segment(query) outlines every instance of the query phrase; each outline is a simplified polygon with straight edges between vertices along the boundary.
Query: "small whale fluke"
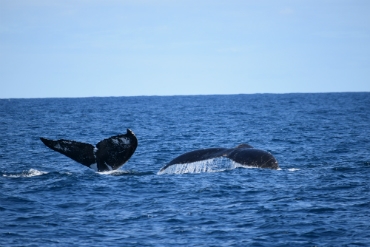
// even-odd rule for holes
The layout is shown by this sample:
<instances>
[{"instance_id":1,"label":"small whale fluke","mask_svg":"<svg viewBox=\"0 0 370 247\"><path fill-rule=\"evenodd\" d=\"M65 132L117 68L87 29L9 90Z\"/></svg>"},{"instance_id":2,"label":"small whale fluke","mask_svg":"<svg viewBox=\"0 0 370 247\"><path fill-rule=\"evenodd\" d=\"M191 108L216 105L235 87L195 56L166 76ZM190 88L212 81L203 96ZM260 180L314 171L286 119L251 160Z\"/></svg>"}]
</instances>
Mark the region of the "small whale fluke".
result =
<instances>
[{"instance_id":1,"label":"small whale fluke","mask_svg":"<svg viewBox=\"0 0 370 247\"><path fill-rule=\"evenodd\" d=\"M138 142L134 133L129 129L127 129L127 133L125 134L110 137L99 142L95 147L91 144L62 139L58 140L51 140L40 137L41 141L48 147L53 150L63 154L79 163L96 170L100 172L112 170L116 170L129 160L137 148Z\"/></svg>"},{"instance_id":2,"label":"small whale fluke","mask_svg":"<svg viewBox=\"0 0 370 247\"><path fill-rule=\"evenodd\" d=\"M189 152L181 155L171 161L162 168L161 168L160 172L162 172L169 167L173 165L186 164L211 159L217 158L221 157L228 158L244 166L251 167L265 168L272 169L279 169L278 163L276 159L269 152L253 148L253 147L247 144L242 144L234 148L229 149L227 148L214 148L202 149Z\"/></svg>"}]
</instances>

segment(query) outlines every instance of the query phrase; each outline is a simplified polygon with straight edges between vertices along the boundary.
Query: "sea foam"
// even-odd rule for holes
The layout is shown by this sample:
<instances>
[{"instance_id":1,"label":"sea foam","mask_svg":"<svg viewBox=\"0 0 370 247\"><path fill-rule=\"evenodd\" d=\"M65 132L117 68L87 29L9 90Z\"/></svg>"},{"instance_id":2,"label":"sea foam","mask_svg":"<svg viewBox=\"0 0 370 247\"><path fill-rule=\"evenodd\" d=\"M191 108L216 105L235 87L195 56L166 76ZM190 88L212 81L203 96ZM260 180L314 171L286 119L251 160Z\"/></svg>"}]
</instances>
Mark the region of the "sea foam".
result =
<instances>
[{"instance_id":1,"label":"sea foam","mask_svg":"<svg viewBox=\"0 0 370 247\"><path fill-rule=\"evenodd\" d=\"M6 174L3 174L4 177L12 177L16 178L21 177L30 177L39 176L49 173L47 172L41 171L34 169L31 168L31 169L27 171L23 171L22 173Z\"/></svg>"}]
</instances>

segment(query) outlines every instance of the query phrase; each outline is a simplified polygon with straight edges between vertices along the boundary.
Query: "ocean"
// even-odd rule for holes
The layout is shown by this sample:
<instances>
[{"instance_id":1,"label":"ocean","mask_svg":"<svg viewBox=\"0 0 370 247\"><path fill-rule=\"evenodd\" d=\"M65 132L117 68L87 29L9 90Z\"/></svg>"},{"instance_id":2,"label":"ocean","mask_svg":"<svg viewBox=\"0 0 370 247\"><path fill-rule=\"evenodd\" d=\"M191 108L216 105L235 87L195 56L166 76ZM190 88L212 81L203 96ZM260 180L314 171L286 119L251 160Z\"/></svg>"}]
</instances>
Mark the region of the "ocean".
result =
<instances>
[{"instance_id":1,"label":"ocean","mask_svg":"<svg viewBox=\"0 0 370 247\"><path fill-rule=\"evenodd\" d=\"M370 93L321 93L317 94L262 94L240 95L104 97L27 99L0 99L0 246L370 246ZM128 127L134 132L138 140L138 147L129 161L117 171L98 173L46 147L38 138L67 139L94 144L113 135L125 134ZM233 148L243 142L272 153L279 163L280 170L234 167L226 160L201 162L190 170L178 170L163 174L158 171L167 163L179 155L197 149L215 147Z\"/></svg>"}]
</instances>

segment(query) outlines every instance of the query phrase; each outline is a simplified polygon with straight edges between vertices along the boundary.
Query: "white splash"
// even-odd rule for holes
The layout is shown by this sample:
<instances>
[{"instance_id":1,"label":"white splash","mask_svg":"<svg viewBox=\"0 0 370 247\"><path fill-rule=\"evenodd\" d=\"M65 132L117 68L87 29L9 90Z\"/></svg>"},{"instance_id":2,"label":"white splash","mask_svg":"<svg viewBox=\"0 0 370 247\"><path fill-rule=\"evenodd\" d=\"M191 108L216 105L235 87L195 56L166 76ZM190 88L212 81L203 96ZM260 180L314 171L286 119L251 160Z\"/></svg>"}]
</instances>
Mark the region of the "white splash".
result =
<instances>
[{"instance_id":1,"label":"white splash","mask_svg":"<svg viewBox=\"0 0 370 247\"><path fill-rule=\"evenodd\" d=\"M116 176L129 174L133 172L121 170L112 170L110 171L98 172L98 174L105 175L112 175Z\"/></svg>"},{"instance_id":2,"label":"white splash","mask_svg":"<svg viewBox=\"0 0 370 247\"><path fill-rule=\"evenodd\" d=\"M89 167L95 171L98 172L98 170L97 163L93 163L95 164L91 164ZM112 167L105 162L104 163L107 167L109 170L110 171L114 170L113 169Z\"/></svg>"},{"instance_id":3,"label":"white splash","mask_svg":"<svg viewBox=\"0 0 370 247\"><path fill-rule=\"evenodd\" d=\"M231 170L236 168L239 167L245 167L240 164L233 161L227 158L213 158L215 159L211 159L190 163L182 164L178 164L172 165L164 170L157 173L158 175L167 174L178 174L191 173L214 172L219 172L227 170Z\"/></svg>"},{"instance_id":4,"label":"white splash","mask_svg":"<svg viewBox=\"0 0 370 247\"><path fill-rule=\"evenodd\" d=\"M295 168L291 168L287 170L290 171L292 172L300 170L301 169Z\"/></svg>"},{"instance_id":5,"label":"white splash","mask_svg":"<svg viewBox=\"0 0 370 247\"><path fill-rule=\"evenodd\" d=\"M47 172L39 171L35 169L30 169L29 171L25 171L19 174L12 174L6 175L8 174L3 174L4 177L11 177L15 178L22 177L30 177L39 176L49 173Z\"/></svg>"}]
</instances>

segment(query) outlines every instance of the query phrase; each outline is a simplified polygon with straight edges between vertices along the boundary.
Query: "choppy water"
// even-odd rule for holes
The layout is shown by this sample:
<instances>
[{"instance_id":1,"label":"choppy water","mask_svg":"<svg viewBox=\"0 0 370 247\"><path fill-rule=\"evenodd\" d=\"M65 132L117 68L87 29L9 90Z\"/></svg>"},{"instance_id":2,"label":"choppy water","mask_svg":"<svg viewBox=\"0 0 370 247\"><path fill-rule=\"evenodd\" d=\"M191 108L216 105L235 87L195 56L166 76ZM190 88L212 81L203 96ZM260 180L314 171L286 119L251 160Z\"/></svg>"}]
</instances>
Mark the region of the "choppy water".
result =
<instances>
[{"instance_id":1,"label":"choppy water","mask_svg":"<svg viewBox=\"0 0 370 247\"><path fill-rule=\"evenodd\" d=\"M86 98L64 99L0 99L0 246L7 246L344 246L370 246L370 93L335 93L331 94L283 94L152 97ZM140 142L134 155L121 169L111 172L97 173L45 147L39 139L40 135L51 139L68 139L95 144L104 138L126 132L126 128L132 129ZM165 174L157 174L161 167L180 154L200 148L217 147L234 147L241 143L247 143L257 148L269 151L278 159L281 170L241 168L226 160L208 161L182 168L173 169Z\"/></svg>"}]
</instances>

